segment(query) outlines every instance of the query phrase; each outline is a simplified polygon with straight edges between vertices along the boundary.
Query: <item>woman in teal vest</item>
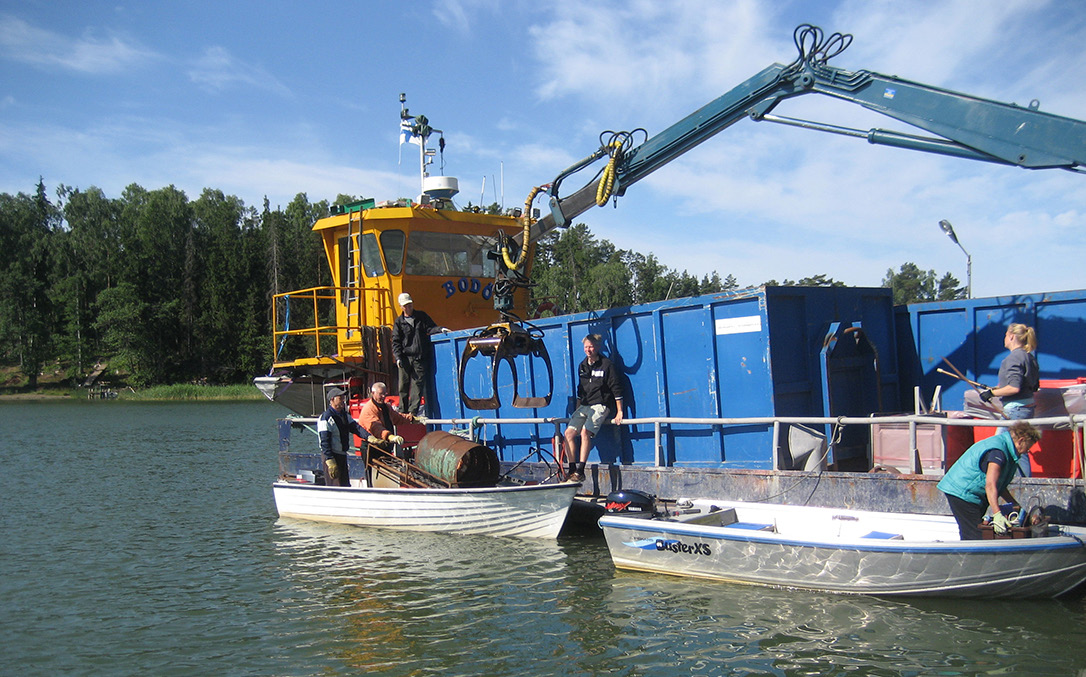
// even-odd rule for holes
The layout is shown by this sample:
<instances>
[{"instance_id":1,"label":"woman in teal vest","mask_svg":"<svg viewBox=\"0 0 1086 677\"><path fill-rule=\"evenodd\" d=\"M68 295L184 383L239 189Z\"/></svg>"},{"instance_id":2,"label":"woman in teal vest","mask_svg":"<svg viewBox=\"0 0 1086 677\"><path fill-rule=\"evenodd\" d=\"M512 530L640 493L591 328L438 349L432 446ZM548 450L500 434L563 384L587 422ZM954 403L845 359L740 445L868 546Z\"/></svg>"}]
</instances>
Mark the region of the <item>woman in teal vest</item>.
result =
<instances>
[{"instance_id":1,"label":"woman in teal vest","mask_svg":"<svg viewBox=\"0 0 1086 677\"><path fill-rule=\"evenodd\" d=\"M1011 426L1009 435L998 434L978 442L969 447L947 472L936 487L946 495L951 511L957 521L961 540L976 540L981 538L980 524L986 511L991 509L993 527L997 533L1004 533L1011 525L999 508L1000 498L1014 505L1019 505L1007 489L1018 470L1019 457L1040 439L1040 432L1028 422L1020 421Z\"/></svg>"}]
</instances>

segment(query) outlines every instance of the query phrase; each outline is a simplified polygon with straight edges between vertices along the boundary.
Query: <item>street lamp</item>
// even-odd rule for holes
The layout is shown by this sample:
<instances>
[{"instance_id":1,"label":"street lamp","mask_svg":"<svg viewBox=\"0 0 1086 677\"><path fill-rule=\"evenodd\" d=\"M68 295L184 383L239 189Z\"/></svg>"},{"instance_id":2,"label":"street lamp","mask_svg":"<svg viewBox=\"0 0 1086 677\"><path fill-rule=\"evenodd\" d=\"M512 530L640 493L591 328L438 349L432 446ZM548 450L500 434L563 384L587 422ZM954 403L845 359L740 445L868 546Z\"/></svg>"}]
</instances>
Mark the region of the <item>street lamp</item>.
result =
<instances>
[{"instance_id":1,"label":"street lamp","mask_svg":"<svg viewBox=\"0 0 1086 677\"><path fill-rule=\"evenodd\" d=\"M967 298L972 298L971 265L971 256L960 243L950 222L944 219L939 222L939 225L943 231L967 256Z\"/></svg>"}]
</instances>

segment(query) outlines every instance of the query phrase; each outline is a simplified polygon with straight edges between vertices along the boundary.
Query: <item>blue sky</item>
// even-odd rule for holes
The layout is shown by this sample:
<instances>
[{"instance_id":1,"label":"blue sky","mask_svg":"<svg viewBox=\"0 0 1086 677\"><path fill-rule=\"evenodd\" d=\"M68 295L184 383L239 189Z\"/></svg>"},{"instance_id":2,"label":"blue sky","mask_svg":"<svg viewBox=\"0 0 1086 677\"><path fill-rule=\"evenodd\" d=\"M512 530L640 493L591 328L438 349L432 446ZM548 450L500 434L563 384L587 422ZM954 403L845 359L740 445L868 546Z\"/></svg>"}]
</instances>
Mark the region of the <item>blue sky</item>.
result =
<instances>
[{"instance_id":1,"label":"blue sky","mask_svg":"<svg viewBox=\"0 0 1086 677\"><path fill-rule=\"evenodd\" d=\"M869 70L1020 105L1037 98L1043 111L1086 120L1086 4L1074 0L765 2L440 0L436 2L127 2L4 0L0 2L0 192L32 192L40 175L48 188L97 186L112 198L133 182L151 190L173 184L195 200L206 186L237 196L250 205L284 206L300 191L315 201L344 193L385 199L418 194L418 164L414 146L397 147L399 93L406 92L411 113L424 113L446 138L444 173L460 178L460 202L521 206L529 190L596 149L601 130L642 127L655 134L773 63L793 60L792 30L801 22L855 35L853 45L830 63L851 70ZM975 297L1086 288L1086 176L1058 170L1029 171L870 145L864 141L744 120L629 189L616 208L593 209L577 219L618 247L656 255L669 268L734 276L744 286L823 273L852 285L878 286L889 269L908 261L966 281L965 254L938 229L939 219L949 219L972 260ZM826 97L809 96L783 103L775 113L847 126L914 129Z\"/></svg>"}]
</instances>

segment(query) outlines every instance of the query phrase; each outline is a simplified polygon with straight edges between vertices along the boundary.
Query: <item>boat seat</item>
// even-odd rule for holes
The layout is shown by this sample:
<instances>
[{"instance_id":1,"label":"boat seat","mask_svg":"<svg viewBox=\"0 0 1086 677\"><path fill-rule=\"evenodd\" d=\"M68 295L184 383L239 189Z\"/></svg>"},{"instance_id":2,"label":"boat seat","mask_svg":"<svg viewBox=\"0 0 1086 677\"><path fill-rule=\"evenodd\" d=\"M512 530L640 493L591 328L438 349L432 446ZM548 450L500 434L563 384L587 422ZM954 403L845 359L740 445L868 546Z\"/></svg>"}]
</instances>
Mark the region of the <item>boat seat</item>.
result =
<instances>
[{"instance_id":1,"label":"boat seat","mask_svg":"<svg viewBox=\"0 0 1086 677\"><path fill-rule=\"evenodd\" d=\"M900 534L878 531L872 531L861 537L863 538L882 539L889 540L903 540L903 536Z\"/></svg>"},{"instance_id":2,"label":"boat seat","mask_svg":"<svg viewBox=\"0 0 1086 677\"><path fill-rule=\"evenodd\" d=\"M726 528L730 528L757 531L764 531L775 532L776 530L773 524L756 523L746 522L735 522L724 525Z\"/></svg>"}]
</instances>

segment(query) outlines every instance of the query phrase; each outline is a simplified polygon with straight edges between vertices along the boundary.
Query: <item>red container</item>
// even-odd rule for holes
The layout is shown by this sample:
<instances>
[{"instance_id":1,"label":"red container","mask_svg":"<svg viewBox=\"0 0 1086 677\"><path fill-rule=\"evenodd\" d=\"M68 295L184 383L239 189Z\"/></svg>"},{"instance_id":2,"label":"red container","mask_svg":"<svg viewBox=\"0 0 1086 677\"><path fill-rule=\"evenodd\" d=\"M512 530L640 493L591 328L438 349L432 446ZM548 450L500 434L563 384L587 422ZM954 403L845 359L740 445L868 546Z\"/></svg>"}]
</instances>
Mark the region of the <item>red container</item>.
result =
<instances>
[{"instance_id":1,"label":"red container","mask_svg":"<svg viewBox=\"0 0 1086 677\"><path fill-rule=\"evenodd\" d=\"M1075 441L1071 430L1053 430L1043 429L1041 433L1041 440L1030 448L1029 453L1032 471L1032 476L1050 478L1081 478L1082 470L1074 453ZM973 427L975 441L980 441L998 433L1001 429L993 427Z\"/></svg>"},{"instance_id":2,"label":"red container","mask_svg":"<svg viewBox=\"0 0 1086 677\"><path fill-rule=\"evenodd\" d=\"M1063 388L1077 385L1086 384L1086 377L1079 377L1071 379L1040 379L1039 384L1039 388Z\"/></svg>"},{"instance_id":3,"label":"red container","mask_svg":"<svg viewBox=\"0 0 1086 677\"><path fill-rule=\"evenodd\" d=\"M947 426L946 431L946 441L944 465L944 470L949 469L974 442L974 429L962 426Z\"/></svg>"}]
</instances>

